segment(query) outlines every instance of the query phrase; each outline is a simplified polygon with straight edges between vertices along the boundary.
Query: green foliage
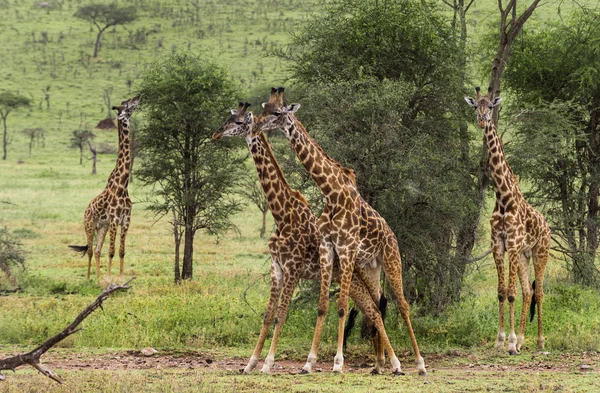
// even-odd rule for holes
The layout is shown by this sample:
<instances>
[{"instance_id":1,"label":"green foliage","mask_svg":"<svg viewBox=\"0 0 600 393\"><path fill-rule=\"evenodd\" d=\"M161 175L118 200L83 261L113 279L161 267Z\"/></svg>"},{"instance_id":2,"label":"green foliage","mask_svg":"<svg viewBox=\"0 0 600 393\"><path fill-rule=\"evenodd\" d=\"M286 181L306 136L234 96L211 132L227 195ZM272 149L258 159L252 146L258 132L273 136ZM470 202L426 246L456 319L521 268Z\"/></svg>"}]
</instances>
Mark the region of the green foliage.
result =
<instances>
[{"instance_id":1,"label":"green foliage","mask_svg":"<svg viewBox=\"0 0 600 393\"><path fill-rule=\"evenodd\" d=\"M543 205L555 235L559 239L557 247L569 257L569 268L576 282L595 286L600 280L600 273L595 262L599 244L600 212L598 197L600 190L600 131L600 79L598 74L600 67L600 23L596 12L579 10L561 22L547 22L541 29L526 32L513 48L513 55L510 66L505 74L506 84L516 99L510 106L516 129L515 147L509 145L509 151L515 155L514 162L521 172L532 180L533 187L529 195L532 201Z\"/></svg>"},{"instance_id":2,"label":"green foliage","mask_svg":"<svg viewBox=\"0 0 600 393\"><path fill-rule=\"evenodd\" d=\"M185 228L184 272L191 267L193 237L197 230L203 230L210 234L220 235L232 228L230 216L240 209L239 203L231 196L243 169L245 157L212 141L211 134L218 126L223 113L227 111L236 94L236 87L228 73L206 57L182 53L176 53L159 60L146 70L139 88L147 120L138 133L138 148L144 158L137 172L143 184L154 186L155 192L148 208L159 216L174 213L176 223ZM184 274L184 278L191 278L191 269L188 274Z\"/></svg>"},{"instance_id":3,"label":"green foliage","mask_svg":"<svg viewBox=\"0 0 600 393\"><path fill-rule=\"evenodd\" d=\"M471 184L469 162L457 162L461 154L458 121L463 115L463 109L458 107L462 85L459 63L454 56L458 44L448 23L434 4L409 0L380 2L370 1L341 0L327 4L324 15L315 17L293 37L290 49L295 61L292 70L302 89L296 98L304 105L300 116L313 136L330 155L356 172L359 190L364 199L383 215L397 235L403 258L404 282L409 299L428 305L427 310L437 313L460 294L467 261L456 257L454 250L458 231L466 215L475 208L468 197ZM297 187L306 189L305 176L294 174L289 178ZM289 164L285 174L297 170Z\"/></svg>"},{"instance_id":4,"label":"green foliage","mask_svg":"<svg viewBox=\"0 0 600 393\"><path fill-rule=\"evenodd\" d=\"M11 268L16 265L23 267L25 261L24 254L21 243L9 232L7 228L0 228L0 269L6 276L10 284L14 287L18 285Z\"/></svg>"}]
</instances>

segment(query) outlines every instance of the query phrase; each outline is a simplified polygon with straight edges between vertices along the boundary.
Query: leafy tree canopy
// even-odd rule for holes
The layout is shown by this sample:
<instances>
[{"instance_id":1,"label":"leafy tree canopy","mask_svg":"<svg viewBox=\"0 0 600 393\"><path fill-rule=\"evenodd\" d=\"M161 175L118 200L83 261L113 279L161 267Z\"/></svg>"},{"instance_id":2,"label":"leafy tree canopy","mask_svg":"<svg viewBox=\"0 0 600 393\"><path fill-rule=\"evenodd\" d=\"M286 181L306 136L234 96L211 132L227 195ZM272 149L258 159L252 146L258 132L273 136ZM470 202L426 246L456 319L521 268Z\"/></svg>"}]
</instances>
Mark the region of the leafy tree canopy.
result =
<instances>
[{"instance_id":1,"label":"leafy tree canopy","mask_svg":"<svg viewBox=\"0 0 600 393\"><path fill-rule=\"evenodd\" d=\"M115 3L111 4L95 3L80 6L74 15L75 17L86 20L95 25L100 30L104 30L110 26L126 24L136 20L136 10L134 6L126 6L122 7Z\"/></svg>"}]
</instances>

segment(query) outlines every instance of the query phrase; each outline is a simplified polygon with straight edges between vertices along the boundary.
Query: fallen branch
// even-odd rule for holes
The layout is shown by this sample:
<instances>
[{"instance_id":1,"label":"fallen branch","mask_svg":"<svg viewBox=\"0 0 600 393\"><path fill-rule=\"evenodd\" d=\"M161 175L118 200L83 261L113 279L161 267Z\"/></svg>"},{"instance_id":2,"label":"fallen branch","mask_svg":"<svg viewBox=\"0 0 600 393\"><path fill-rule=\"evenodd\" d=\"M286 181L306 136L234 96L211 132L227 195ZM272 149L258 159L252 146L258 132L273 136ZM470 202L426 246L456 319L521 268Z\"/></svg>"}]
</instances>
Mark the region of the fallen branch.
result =
<instances>
[{"instance_id":1,"label":"fallen branch","mask_svg":"<svg viewBox=\"0 0 600 393\"><path fill-rule=\"evenodd\" d=\"M67 337L81 330L78 326L85 318L98 308L102 308L102 303L113 293L119 290L125 290L130 288L129 283L137 277L133 277L125 283L121 285L110 285L100 294L96 300L82 311L68 327L58 334L46 341L30 352L24 354L20 354L12 357L0 360L0 371L5 370L11 370L14 372L16 368L25 365L29 365L35 368L41 373L59 383L62 383L60 377L55 373L40 363L40 357L53 346ZM4 376L0 374L0 381L5 380Z\"/></svg>"}]
</instances>

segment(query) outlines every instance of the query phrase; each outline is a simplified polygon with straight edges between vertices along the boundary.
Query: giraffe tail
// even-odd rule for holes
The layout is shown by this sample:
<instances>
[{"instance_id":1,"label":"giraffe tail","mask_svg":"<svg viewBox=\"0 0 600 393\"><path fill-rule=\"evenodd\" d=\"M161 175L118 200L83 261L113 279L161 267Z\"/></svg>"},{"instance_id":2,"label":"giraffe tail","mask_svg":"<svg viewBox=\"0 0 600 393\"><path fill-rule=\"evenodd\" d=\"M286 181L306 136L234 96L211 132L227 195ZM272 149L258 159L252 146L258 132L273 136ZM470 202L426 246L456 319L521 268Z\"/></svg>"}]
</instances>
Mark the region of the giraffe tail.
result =
<instances>
[{"instance_id":1,"label":"giraffe tail","mask_svg":"<svg viewBox=\"0 0 600 393\"><path fill-rule=\"evenodd\" d=\"M351 332L355 325L355 321L357 316L359 312L356 308L357 307L353 307L350 312L347 323L344 330L343 349L346 350L347 340Z\"/></svg>"},{"instance_id":2,"label":"giraffe tail","mask_svg":"<svg viewBox=\"0 0 600 393\"><path fill-rule=\"evenodd\" d=\"M89 247L88 245L82 246L72 245L67 246L73 250L73 251L78 252L82 254L82 257L86 255L87 252Z\"/></svg>"},{"instance_id":3,"label":"giraffe tail","mask_svg":"<svg viewBox=\"0 0 600 393\"><path fill-rule=\"evenodd\" d=\"M346 348L347 340L351 332L355 325L355 320L358 315L359 311L354 306L349 314L346 326L344 330L344 336L343 345L344 351ZM387 307L388 301L386 297L382 294L380 298L379 305L379 309L383 320L385 320L387 312ZM370 324L369 328L371 336L374 337L377 333L375 326Z\"/></svg>"},{"instance_id":4,"label":"giraffe tail","mask_svg":"<svg viewBox=\"0 0 600 393\"><path fill-rule=\"evenodd\" d=\"M533 292L530 308L530 322L532 322L534 318L535 314L536 298L535 293L535 289L536 285L535 280L532 282Z\"/></svg>"}]
</instances>

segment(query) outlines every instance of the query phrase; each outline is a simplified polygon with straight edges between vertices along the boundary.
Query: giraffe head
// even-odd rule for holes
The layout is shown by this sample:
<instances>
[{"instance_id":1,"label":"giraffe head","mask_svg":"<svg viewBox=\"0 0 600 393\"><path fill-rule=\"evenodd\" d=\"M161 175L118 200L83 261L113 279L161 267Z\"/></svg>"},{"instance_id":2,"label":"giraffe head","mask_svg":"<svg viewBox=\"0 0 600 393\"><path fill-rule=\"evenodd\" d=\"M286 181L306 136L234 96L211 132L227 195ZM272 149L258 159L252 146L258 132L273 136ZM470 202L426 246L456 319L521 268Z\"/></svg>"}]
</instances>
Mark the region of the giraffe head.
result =
<instances>
[{"instance_id":1,"label":"giraffe head","mask_svg":"<svg viewBox=\"0 0 600 393\"><path fill-rule=\"evenodd\" d=\"M501 101L501 97L492 98L492 89L490 86L488 89L488 93L485 95L481 95L480 88L476 86L476 98L465 97L466 102L476 110L477 116L477 120L480 128L485 128L485 124L487 121L491 121L492 108L498 105Z\"/></svg>"},{"instance_id":2,"label":"giraffe head","mask_svg":"<svg viewBox=\"0 0 600 393\"><path fill-rule=\"evenodd\" d=\"M118 111L117 119L121 121L128 121L132 114L139 104L140 96L136 96L128 100L123 101L119 106L113 106L112 109Z\"/></svg>"},{"instance_id":3,"label":"giraffe head","mask_svg":"<svg viewBox=\"0 0 600 393\"><path fill-rule=\"evenodd\" d=\"M284 125L292 122L294 120L290 117L300 108L300 104L294 103L296 104L286 105L283 100L284 88L282 87L277 88L272 87L271 90L269 101L262 104L263 109L261 113L257 118L257 124L253 131L254 132L268 131L279 127L285 134L287 131Z\"/></svg>"},{"instance_id":4,"label":"giraffe head","mask_svg":"<svg viewBox=\"0 0 600 393\"><path fill-rule=\"evenodd\" d=\"M247 109L251 104L247 102L239 102L238 109L231 109L231 115L212 136L213 139L220 139L226 136L246 136L254 126L254 118L252 112L247 112Z\"/></svg>"}]
</instances>

